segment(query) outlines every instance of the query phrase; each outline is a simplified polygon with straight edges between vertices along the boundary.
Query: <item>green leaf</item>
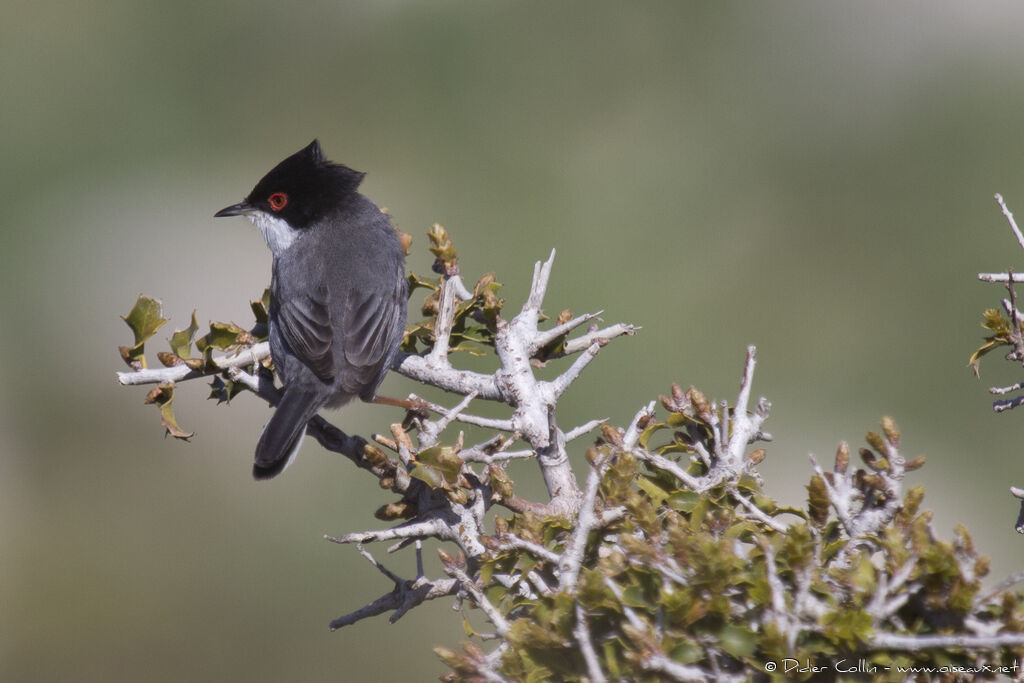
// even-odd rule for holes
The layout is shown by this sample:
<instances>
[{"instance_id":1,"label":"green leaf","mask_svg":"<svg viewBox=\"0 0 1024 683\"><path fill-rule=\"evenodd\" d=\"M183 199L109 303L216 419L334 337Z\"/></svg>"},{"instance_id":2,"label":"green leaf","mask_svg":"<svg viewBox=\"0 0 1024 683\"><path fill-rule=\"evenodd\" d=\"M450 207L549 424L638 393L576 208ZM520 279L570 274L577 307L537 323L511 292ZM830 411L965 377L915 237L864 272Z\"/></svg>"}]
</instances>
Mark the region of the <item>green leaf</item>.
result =
<instances>
[{"instance_id":1,"label":"green leaf","mask_svg":"<svg viewBox=\"0 0 1024 683\"><path fill-rule=\"evenodd\" d=\"M191 316L191 322L188 328L181 330L176 330L169 341L169 343L172 353L180 358L185 359L190 358L191 354L191 346L198 328L195 309Z\"/></svg>"},{"instance_id":2,"label":"green leaf","mask_svg":"<svg viewBox=\"0 0 1024 683\"><path fill-rule=\"evenodd\" d=\"M269 319L270 295L270 291L268 287L264 292L260 300L250 302L251 309L258 324L267 324Z\"/></svg>"},{"instance_id":3,"label":"green leaf","mask_svg":"<svg viewBox=\"0 0 1024 683\"><path fill-rule=\"evenodd\" d=\"M732 625L726 625L720 633L720 643L723 650L737 657L749 657L753 655L756 649L756 642L754 634L748 629Z\"/></svg>"},{"instance_id":4,"label":"green leaf","mask_svg":"<svg viewBox=\"0 0 1024 683\"><path fill-rule=\"evenodd\" d=\"M607 640L602 643L602 649L606 668L611 677L616 680L622 678L622 671L617 653L618 645L615 641Z\"/></svg>"},{"instance_id":5,"label":"green leaf","mask_svg":"<svg viewBox=\"0 0 1024 683\"><path fill-rule=\"evenodd\" d=\"M447 446L434 446L418 453L416 457L417 462L425 466L431 467L439 472L450 485L456 482L464 461L457 454L454 448Z\"/></svg>"},{"instance_id":6,"label":"green leaf","mask_svg":"<svg viewBox=\"0 0 1024 683\"><path fill-rule=\"evenodd\" d=\"M705 650L694 642L688 641L682 641L669 652L669 655L673 661L685 664L691 664L702 661L705 656Z\"/></svg>"},{"instance_id":7,"label":"green leaf","mask_svg":"<svg viewBox=\"0 0 1024 683\"><path fill-rule=\"evenodd\" d=\"M210 383L211 391L207 399L216 399L218 404L226 402L229 403L238 394L247 388L243 385L230 380L225 380L218 376L215 376Z\"/></svg>"},{"instance_id":8,"label":"green leaf","mask_svg":"<svg viewBox=\"0 0 1024 683\"><path fill-rule=\"evenodd\" d=\"M656 432L667 427L666 423L652 422L642 431L638 439L638 443L641 447L646 449L651 436Z\"/></svg>"},{"instance_id":9,"label":"green leaf","mask_svg":"<svg viewBox=\"0 0 1024 683\"><path fill-rule=\"evenodd\" d=\"M424 482L434 489L440 489L445 487L445 479L439 470L433 467L421 465L416 465L410 473L411 476Z\"/></svg>"},{"instance_id":10,"label":"green leaf","mask_svg":"<svg viewBox=\"0 0 1024 683\"><path fill-rule=\"evenodd\" d=\"M433 278L423 278L411 272L407 277L408 286L410 294L416 289L422 288L434 291L438 290L440 286L439 282L434 280L440 280Z\"/></svg>"},{"instance_id":11,"label":"green leaf","mask_svg":"<svg viewBox=\"0 0 1024 683\"><path fill-rule=\"evenodd\" d=\"M701 495L695 492L689 491L681 491L673 494L668 498L668 505L673 509L677 511L687 513L693 510L701 499Z\"/></svg>"},{"instance_id":12,"label":"green leaf","mask_svg":"<svg viewBox=\"0 0 1024 683\"><path fill-rule=\"evenodd\" d=\"M141 369L147 366L144 354L144 344L167 320L162 318L161 303L157 300L140 295L129 313L121 318L132 328L135 343L132 347L120 346L119 351L124 361L134 369Z\"/></svg>"},{"instance_id":13,"label":"green leaf","mask_svg":"<svg viewBox=\"0 0 1024 683\"><path fill-rule=\"evenodd\" d=\"M659 506L669 497L669 493L646 477L642 475L636 479L637 485L647 494L655 506Z\"/></svg>"},{"instance_id":14,"label":"green leaf","mask_svg":"<svg viewBox=\"0 0 1024 683\"><path fill-rule=\"evenodd\" d=\"M211 323L210 328L210 332L196 342L196 346L202 353L211 348L225 351L235 346L239 343L239 337L247 334L245 330L232 323Z\"/></svg>"},{"instance_id":15,"label":"green leaf","mask_svg":"<svg viewBox=\"0 0 1024 683\"><path fill-rule=\"evenodd\" d=\"M647 608L648 604L641 587L635 584L627 587L622 591L621 603L627 606L637 608Z\"/></svg>"},{"instance_id":16,"label":"green leaf","mask_svg":"<svg viewBox=\"0 0 1024 683\"><path fill-rule=\"evenodd\" d=\"M162 305L160 301L140 295L129 313L121 317L133 331L136 346L140 345L153 335L168 320L162 317Z\"/></svg>"}]
</instances>

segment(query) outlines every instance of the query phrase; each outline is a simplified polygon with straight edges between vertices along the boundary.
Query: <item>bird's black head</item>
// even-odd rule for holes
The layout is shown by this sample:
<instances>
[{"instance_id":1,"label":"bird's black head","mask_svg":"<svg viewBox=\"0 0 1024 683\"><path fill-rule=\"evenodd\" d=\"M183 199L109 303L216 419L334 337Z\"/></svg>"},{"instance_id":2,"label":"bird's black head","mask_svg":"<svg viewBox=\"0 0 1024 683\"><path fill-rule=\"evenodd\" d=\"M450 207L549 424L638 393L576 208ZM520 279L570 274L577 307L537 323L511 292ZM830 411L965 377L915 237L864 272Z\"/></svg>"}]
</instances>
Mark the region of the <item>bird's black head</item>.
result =
<instances>
[{"instance_id":1,"label":"bird's black head","mask_svg":"<svg viewBox=\"0 0 1024 683\"><path fill-rule=\"evenodd\" d=\"M218 217L251 214L261 212L287 222L293 229L302 230L348 200L356 191L365 174L327 160L317 140L313 140L309 145L283 160L262 178L243 202L221 210L214 215Z\"/></svg>"}]
</instances>

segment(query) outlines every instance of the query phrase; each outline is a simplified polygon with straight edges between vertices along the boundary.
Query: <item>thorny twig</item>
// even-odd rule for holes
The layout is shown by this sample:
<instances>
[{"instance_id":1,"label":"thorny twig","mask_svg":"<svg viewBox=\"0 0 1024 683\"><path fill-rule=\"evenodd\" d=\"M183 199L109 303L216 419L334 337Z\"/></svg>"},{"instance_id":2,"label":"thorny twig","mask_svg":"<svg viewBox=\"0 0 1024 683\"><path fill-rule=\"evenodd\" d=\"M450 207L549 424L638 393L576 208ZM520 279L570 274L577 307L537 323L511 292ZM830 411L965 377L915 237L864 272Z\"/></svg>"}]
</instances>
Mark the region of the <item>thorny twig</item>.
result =
<instances>
[{"instance_id":1,"label":"thorny twig","mask_svg":"<svg viewBox=\"0 0 1024 683\"><path fill-rule=\"evenodd\" d=\"M1015 282L1024 282L1024 276L1009 270L1004 273L978 273L979 280L986 282L1005 282L1009 298L1002 301L1003 307L1010 318L1009 340L1014 349L1005 358L1024 364L1024 330L1022 326L1024 319L1016 304ZM1018 226L1012 212L1010 211L1001 194L997 193L994 197L1002 212L1021 249L1024 249L1024 234ZM1004 412L1024 405L1024 396L995 400L992 405L994 412ZM1022 498L1015 527L1018 532L1024 534L1024 496L1017 495L1016 491L1021 490L1011 486L1011 493L1018 498ZM1004 387L989 387L989 393L1001 395L1021 390L1024 386L1023 382Z\"/></svg>"}]
</instances>

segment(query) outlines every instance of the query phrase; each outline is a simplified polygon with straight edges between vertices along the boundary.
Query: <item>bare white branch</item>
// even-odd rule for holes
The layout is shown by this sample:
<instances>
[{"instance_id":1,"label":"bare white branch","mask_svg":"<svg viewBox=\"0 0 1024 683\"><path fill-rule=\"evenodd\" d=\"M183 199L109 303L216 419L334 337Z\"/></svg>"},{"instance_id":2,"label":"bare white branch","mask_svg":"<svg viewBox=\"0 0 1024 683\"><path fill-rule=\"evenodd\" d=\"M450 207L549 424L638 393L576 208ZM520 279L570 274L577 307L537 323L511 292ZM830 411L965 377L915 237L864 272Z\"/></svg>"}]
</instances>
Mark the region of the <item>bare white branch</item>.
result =
<instances>
[{"instance_id":1,"label":"bare white branch","mask_svg":"<svg viewBox=\"0 0 1024 683\"><path fill-rule=\"evenodd\" d=\"M641 327L628 324L615 324L605 328L592 331L573 339L567 341L564 348L566 355L570 355L589 348L591 344L596 343L603 344L617 337L625 335L634 335Z\"/></svg>"},{"instance_id":2,"label":"bare white branch","mask_svg":"<svg viewBox=\"0 0 1024 683\"><path fill-rule=\"evenodd\" d=\"M576 427L565 433L565 441L570 442L588 433L602 424L607 422L608 418L597 419L592 420L582 425Z\"/></svg>"},{"instance_id":3,"label":"bare white branch","mask_svg":"<svg viewBox=\"0 0 1024 683\"><path fill-rule=\"evenodd\" d=\"M575 526L559 562L560 579L559 584L560 590L570 592L575 589L590 532L599 525L600 519L595 508L597 492L606 467L606 456L591 464L583 495L583 499L579 507Z\"/></svg>"},{"instance_id":4,"label":"bare white branch","mask_svg":"<svg viewBox=\"0 0 1024 683\"><path fill-rule=\"evenodd\" d=\"M360 544L407 538L423 538L428 537L449 538L449 530L442 520L435 518L423 521L402 525L389 529L375 531L355 532L336 537L325 535L325 539L335 543L344 544L356 543Z\"/></svg>"},{"instance_id":5,"label":"bare white branch","mask_svg":"<svg viewBox=\"0 0 1024 683\"><path fill-rule=\"evenodd\" d=\"M560 555L540 545L517 536L513 534L507 534L502 536L496 547L497 551L504 551L516 549L522 549L532 554L541 559L557 566L561 559Z\"/></svg>"},{"instance_id":6,"label":"bare white branch","mask_svg":"<svg viewBox=\"0 0 1024 683\"><path fill-rule=\"evenodd\" d=\"M908 635L889 633L876 633L871 639L871 645L879 649L888 649L908 651L933 650L942 650L954 648L960 648L968 650L977 650L982 649L991 650L1003 647L1017 647L1024 646L1024 633L1007 633L988 636L950 635Z\"/></svg>"},{"instance_id":7,"label":"bare white branch","mask_svg":"<svg viewBox=\"0 0 1024 683\"><path fill-rule=\"evenodd\" d=\"M142 369L135 371L125 371L117 373L118 383L126 386L163 383L171 381L176 382L199 378L217 374L230 368L240 368L251 364L258 363L270 355L268 342L261 342L232 354L214 357L211 362L214 368L208 371L202 370L193 370L184 364L163 368Z\"/></svg>"},{"instance_id":8,"label":"bare white branch","mask_svg":"<svg viewBox=\"0 0 1024 683\"><path fill-rule=\"evenodd\" d=\"M550 383L550 387L551 393L555 399L561 396L579 376L587 365L596 357L600 350L600 345L595 342L581 355L573 362L569 369Z\"/></svg>"},{"instance_id":9,"label":"bare white branch","mask_svg":"<svg viewBox=\"0 0 1024 683\"><path fill-rule=\"evenodd\" d=\"M505 636L509 629L509 623L502 614L487 598L474 581L460 568L452 566L445 568L446 573L458 580L461 589L469 594L474 603L482 610L494 626L499 636Z\"/></svg>"},{"instance_id":10,"label":"bare white branch","mask_svg":"<svg viewBox=\"0 0 1024 683\"><path fill-rule=\"evenodd\" d=\"M1021 248L1024 249L1024 235L1017 225L1012 213L1008 208L1001 194L996 193L994 196L1009 224Z\"/></svg>"},{"instance_id":11,"label":"bare white branch","mask_svg":"<svg viewBox=\"0 0 1024 683\"><path fill-rule=\"evenodd\" d=\"M576 623L573 630L573 635L575 639L586 664L588 673L591 683L603 683L607 680L603 672L592 641L584 610L580 602L575 602L575 615Z\"/></svg>"},{"instance_id":12,"label":"bare white branch","mask_svg":"<svg viewBox=\"0 0 1024 683\"><path fill-rule=\"evenodd\" d=\"M559 324L552 328L538 333L531 343L531 350L535 353L540 349L554 341L559 337L568 333L580 325L591 320L598 318L604 311L599 311L595 313L589 313L578 316L564 323Z\"/></svg>"}]
</instances>

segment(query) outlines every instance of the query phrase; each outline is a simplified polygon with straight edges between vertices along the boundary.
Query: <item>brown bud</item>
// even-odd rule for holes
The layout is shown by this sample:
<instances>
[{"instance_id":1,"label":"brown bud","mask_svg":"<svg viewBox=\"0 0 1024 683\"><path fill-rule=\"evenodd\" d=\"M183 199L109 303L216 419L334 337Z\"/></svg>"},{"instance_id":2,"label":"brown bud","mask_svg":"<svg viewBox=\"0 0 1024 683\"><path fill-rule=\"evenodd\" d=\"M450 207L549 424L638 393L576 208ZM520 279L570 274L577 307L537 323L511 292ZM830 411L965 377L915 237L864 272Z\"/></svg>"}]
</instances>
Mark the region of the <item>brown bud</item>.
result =
<instances>
[{"instance_id":1,"label":"brown bud","mask_svg":"<svg viewBox=\"0 0 1024 683\"><path fill-rule=\"evenodd\" d=\"M705 421L710 421L712 416L712 411L710 403L702 392L692 386L687 389L687 397L701 419Z\"/></svg>"},{"instance_id":2,"label":"brown bud","mask_svg":"<svg viewBox=\"0 0 1024 683\"><path fill-rule=\"evenodd\" d=\"M887 439L894 446L898 447L901 435L900 431L894 420L888 416L883 416L881 420L881 425Z\"/></svg>"},{"instance_id":3,"label":"brown bud","mask_svg":"<svg viewBox=\"0 0 1024 683\"><path fill-rule=\"evenodd\" d=\"M167 367L172 367L180 365L184 362L178 355L165 351L157 352L157 357L162 364Z\"/></svg>"},{"instance_id":4,"label":"brown bud","mask_svg":"<svg viewBox=\"0 0 1024 683\"><path fill-rule=\"evenodd\" d=\"M622 447L622 436L618 429L608 424L601 424L600 428L601 430L603 439L608 443L618 447Z\"/></svg>"},{"instance_id":5,"label":"brown bud","mask_svg":"<svg viewBox=\"0 0 1024 683\"><path fill-rule=\"evenodd\" d=\"M374 514L377 519L384 521L389 521L397 519L408 518L415 516L416 512L416 507L404 501L397 501L385 505L379 508Z\"/></svg>"},{"instance_id":6,"label":"brown bud","mask_svg":"<svg viewBox=\"0 0 1024 683\"><path fill-rule=\"evenodd\" d=\"M397 231L398 236L400 244L403 250L404 254L408 255L413 241L413 236L409 234L399 231Z\"/></svg>"},{"instance_id":7,"label":"brown bud","mask_svg":"<svg viewBox=\"0 0 1024 683\"><path fill-rule=\"evenodd\" d=\"M872 448L879 452L884 452L886 448L886 445L881 436L874 432L870 431L866 433L865 439Z\"/></svg>"},{"instance_id":8,"label":"brown bud","mask_svg":"<svg viewBox=\"0 0 1024 683\"><path fill-rule=\"evenodd\" d=\"M849 457L850 457L848 444L844 441L839 444L835 458L834 471L839 474L844 474L847 472L849 463Z\"/></svg>"},{"instance_id":9,"label":"brown bud","mask_svg":"<svg viewBox=\"0 0 1024 683\"><path fill-rule=\"evenodd\" d=\"M864 485L870 488L882 491L885 489L885 483L880 475L872 473L870 474L865 474L862 479Z\"/></svg>"}]
</instances>

